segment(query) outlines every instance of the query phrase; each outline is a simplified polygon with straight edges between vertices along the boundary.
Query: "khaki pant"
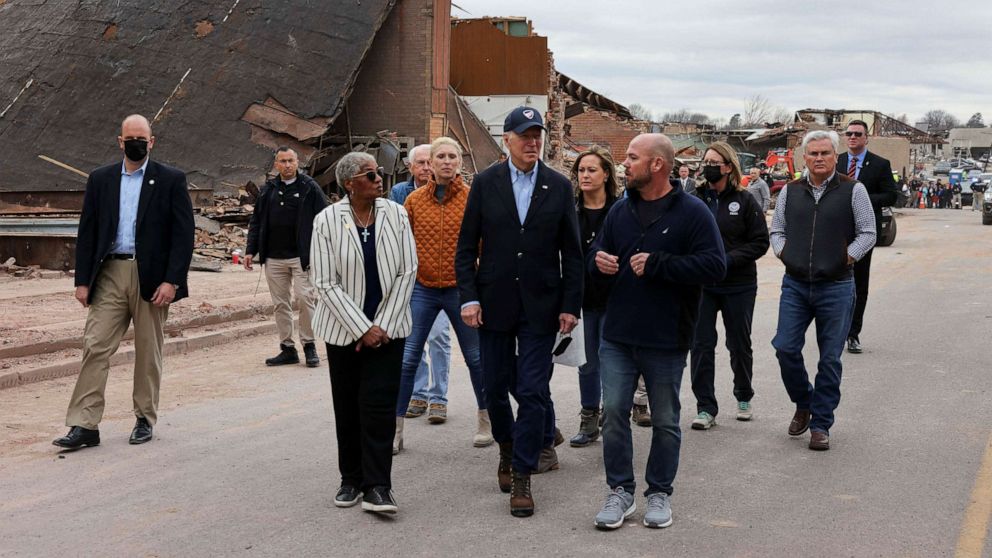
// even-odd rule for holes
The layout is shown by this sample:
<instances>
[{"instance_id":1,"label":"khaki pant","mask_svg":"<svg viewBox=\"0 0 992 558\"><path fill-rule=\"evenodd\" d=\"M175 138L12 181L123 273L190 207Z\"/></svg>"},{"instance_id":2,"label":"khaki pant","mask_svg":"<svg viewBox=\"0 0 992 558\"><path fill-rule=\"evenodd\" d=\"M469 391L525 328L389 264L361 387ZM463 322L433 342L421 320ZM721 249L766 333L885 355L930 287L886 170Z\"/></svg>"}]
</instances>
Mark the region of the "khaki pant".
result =
<instances>
[{"instance_id":1,"label":"khaki pant","mask_svg":"<svg viewBox=\"0 0 992 558\"><path fill-rule=\"evenodd\" d=\"M307 272L302 269L299 258L287 259L275 259L267 258L264 265L266 278L274 307L274 313L281 345L292 346L294 342L293 306L291 302L291 290L295 296L295 301L299 311L300 340L302 344L314 343L314 335L311 323L315 302L315 292Z\"/></svg>"},{"instance_id":2,"label":"khaki pant","mask_svg":"<svg viewBox=\"0 0 992 558\"><path fill-rule=\"evenodd\" d=\"M638 405L648 405L648 398L646 388L644 382L643 376L639 376L636 390L633 399L633 404Z\"/></svg>"},{"instance_id":3,"label":"khaki pant","mask_svg":"<svg viewBox=\"0 0 992 558\"><path fill-rule=\"evenodd\" d=\"M162 366L162 350L164 339L164 324L167 319L168 307L157 307L141 299L136 260L105 260L95 283L84 331L82 366L67 410L66 427L79 426L89 429L96 429L102 418L105 405L104 393L109 371L109 359L117 350L122 338L133 320L135 353L133 385L133 408L136 416L146 418L151 425L156 424Z\"/></svg>"}]
</instances>

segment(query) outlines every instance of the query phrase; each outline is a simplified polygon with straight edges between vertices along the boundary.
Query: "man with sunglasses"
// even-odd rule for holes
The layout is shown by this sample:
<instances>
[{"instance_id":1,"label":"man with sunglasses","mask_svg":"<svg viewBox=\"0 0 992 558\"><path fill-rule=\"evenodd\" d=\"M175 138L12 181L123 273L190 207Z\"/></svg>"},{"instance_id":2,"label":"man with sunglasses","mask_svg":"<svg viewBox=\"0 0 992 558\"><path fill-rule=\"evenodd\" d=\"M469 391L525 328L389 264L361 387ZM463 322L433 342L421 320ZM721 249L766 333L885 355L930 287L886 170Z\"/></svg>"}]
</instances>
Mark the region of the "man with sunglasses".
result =
<instances>
[{"instance_id":1,"label":"man with sunglasses","mask_svg":"<svg viewBox=\"0 0 992 558\"><path fill-rule=\"evenodd\" d=\"M255 262L263 265L273 305L280 343L280 353L264 362L269 366L296 364L300 362L294 343L293 307L291 297L294 292L299 311L299 337L304 350L306 367L317 367L319 363L311 321L314 310L315 292L308 273L310 246L314 217L326 207L327 201L318 184L310 177L298 171L298 156L290 147L278 147L275 156L275 167L278 174L266 182L259 192L249 226L244 267L251 271Z\"/></svg>"},{"instance_id":2,"label":"man with sunglasses","mask_svg":"<svg viewBox=\"0 0 992 558\"><path fill-rule=\"evenodd\" d=\"M861 120L852 120L844 133L847 143L848 151L838 157L836 171L864 185L870 198L875 218L877 239L881 237L882 217L881 211L883 207L895 205L898 195L898 190L892 173L890 161L866 149L868 124ZM854 276L856 295L856 301L847 343L848 352L857 354L863 351L860 341L860 336L868 295L872 249L854 264Z\"/></svg>"}]
</instances>

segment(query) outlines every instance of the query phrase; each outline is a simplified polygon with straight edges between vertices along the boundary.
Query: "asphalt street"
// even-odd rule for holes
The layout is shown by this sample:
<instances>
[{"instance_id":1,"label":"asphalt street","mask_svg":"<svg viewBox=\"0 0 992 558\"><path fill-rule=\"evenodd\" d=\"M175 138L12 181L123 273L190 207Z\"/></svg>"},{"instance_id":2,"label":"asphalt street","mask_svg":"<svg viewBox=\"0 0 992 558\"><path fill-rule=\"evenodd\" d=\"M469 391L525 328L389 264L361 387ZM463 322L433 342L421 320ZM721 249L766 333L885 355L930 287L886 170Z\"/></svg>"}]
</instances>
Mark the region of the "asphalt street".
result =
<instances>
[{"instance_id":1,"label":"asphalt street","mask_svg":"<svg viewBox=\"0 0 992 558\"><path fill-rule=\"evenodd\" d=\"M992 463L992 357L992 226L982 227L979 215L967 210L900 210L896 244L875 250L861 356L845 354L842 398L828 453L807 450L808 435L792 438L785 433L794 408L785 393L770 342L776 327L781 264L770 255L761 260L753 337L755 360L755 419L747 423L733 420L732 379L726 349L718 349L718 426L703 432L688 429L696 410L686 369L682 389L682 454L673 499L674 525L659 531L640 526L645 499L638 494L638 512L618 532L597 532L592 521L606 493L601 442L582 449L559 446L560 470L533 477L537 513L530 519L513 518L495 480L497 448L473 449L474 401L463 361L453 358L448 424L432 427L422 419L406 422L406 450L394 460L393 481L401 512L393 520L332 505L339 480L327 366L266 368L262 361L274 352L276 340L257 338L167 359L160 418L152 443L130 447L130 368L112 370L101 446L60 455L49 441L65 432L62 422L73 378L0 390L0 556L100 555L105 556L715 556L992 556L988 517L992 499ZM561 430L570 437L578 428L578 388L574 369L558 368L551 385ZM651 430L635 427L635 466L641 487ZM807 345L807 365L815 368L815 338L811 327Z\"/></svg>"}]
</instances>

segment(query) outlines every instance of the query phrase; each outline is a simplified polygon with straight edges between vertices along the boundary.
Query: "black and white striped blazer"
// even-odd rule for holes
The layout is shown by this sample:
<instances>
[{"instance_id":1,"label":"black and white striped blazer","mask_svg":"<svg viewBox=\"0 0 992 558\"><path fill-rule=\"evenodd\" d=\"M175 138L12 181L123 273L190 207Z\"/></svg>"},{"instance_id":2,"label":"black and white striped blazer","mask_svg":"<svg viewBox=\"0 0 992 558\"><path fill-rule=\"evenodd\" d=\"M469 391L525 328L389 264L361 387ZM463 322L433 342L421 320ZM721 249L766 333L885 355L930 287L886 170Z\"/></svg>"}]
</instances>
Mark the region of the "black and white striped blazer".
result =
<instances>
[{"instance_id":1,"label":"black and white striped blazer","mask_svg":"<svg viewBox=\"0 0 992 558\"><path fill-rule=\"evenodd\" d=\"M345 198L329 206L315 217L310 252L310 274L317 296L312 323L314 333L331 345L346 346L356 341L374 325L381 327L391 339L408 337L412 328L412 316L410 302L418 264L414 240L407 213L403 206L383 198L375 199L375 247L379 280L384 295L371 322L362 311L366 292L364 258L357 225L354 221L349 197Z\"/></svg>"}]
</instances>

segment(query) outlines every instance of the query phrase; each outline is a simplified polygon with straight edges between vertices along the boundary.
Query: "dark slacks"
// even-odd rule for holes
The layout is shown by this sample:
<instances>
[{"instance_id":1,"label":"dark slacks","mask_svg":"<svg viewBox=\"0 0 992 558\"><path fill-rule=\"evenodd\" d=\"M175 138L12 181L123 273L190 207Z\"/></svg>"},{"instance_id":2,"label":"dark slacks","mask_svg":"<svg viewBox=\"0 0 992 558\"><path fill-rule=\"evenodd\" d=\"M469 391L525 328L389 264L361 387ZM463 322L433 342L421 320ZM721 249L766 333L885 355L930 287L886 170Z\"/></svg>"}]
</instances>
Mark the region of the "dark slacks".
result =
<instances>
[{"instance_id":1,"label":"dark slacks","mask_svg":"<svg viewBox=\"0 0 992 558\"><path fill-rule=\"evenodd\" d=\"M345 346L326 345L330 374L338 448L338 458L342 484L356 486L364 491L374 486L391 487L392 442L396 425L396 405L405 340L401 338L392 340L378 349L365 347L355 352L356 342Z\"/></svg>"},{"instance_id":2,"label":"dark slacks","mask_svg":"<svg viewBox=\"0 0 992 558\"><path fill-rule=\"evenodd\" d=\"M855 263L853 271L855 284L856 297L853 315L850 330L848 334L849 338L859 339L859 335L862 329L864 315L868 296L871 260L874 249L872 249L860 260Z\"/></svg>"},{"instance_id":3,"label":"dark slacks","mask_svg":"<svg viewBox=\"0 0 992 558\"><path fill-rule=\"evenodd\" d=\"M530 473L536 470L540 453L545 444L549 423L553 434L553 418L549 386L552 352L556 335L534 332L523 317L514 330L505 332L479 330L479 337L487 403L494 438L498 443L513 442L513 470L523 473ZM512 394L518 405L516 420L509 399Z\"/></svg>"},{"instance_id":4,"label":"dark slacks","mask_svg":"<svg viewBox=\"0 0 992 558\"><path fill-rule=\"evenodd\" d=\"M697 401L697 412L706 412L715 417L719 411L715 391L715 350L718 340L716 325L717 313L722 313L726 336L726 346L730 355L730 363L734 378L734 395L738 401L750 401L754 394L752 386L753 360L751 337L751 328L757 288L755 284L731 291L713 292L704 289L691 354L691 375L692 389Z\"/></svg>"}]
</instances>

